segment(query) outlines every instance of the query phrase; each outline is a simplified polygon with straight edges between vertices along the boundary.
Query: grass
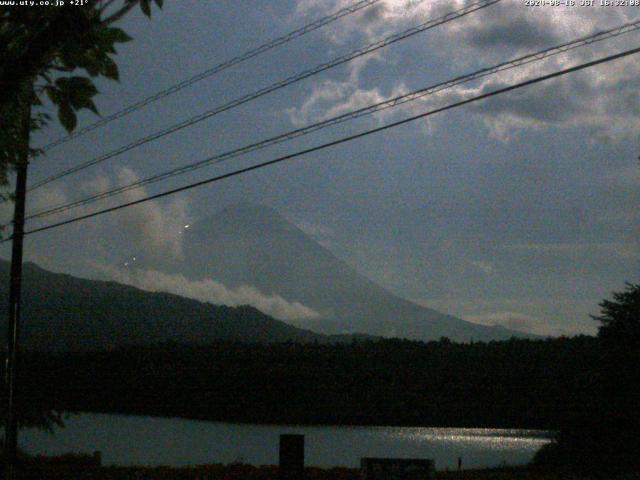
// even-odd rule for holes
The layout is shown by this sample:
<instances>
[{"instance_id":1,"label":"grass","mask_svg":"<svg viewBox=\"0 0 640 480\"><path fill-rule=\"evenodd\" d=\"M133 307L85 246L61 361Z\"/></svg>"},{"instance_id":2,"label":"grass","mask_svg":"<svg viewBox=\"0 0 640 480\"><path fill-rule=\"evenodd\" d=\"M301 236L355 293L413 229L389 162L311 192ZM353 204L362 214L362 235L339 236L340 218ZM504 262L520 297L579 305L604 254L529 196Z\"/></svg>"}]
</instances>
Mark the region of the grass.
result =
<instances>
[{"instance_id":1,"label":"grass","mask_svg":"<svg viewBox=\"0 0 640 480\"><path fill-rule=\"evenodd\" d=\"M40 479L55 480L190 480L278 480L278 466L255 466L243 464L233 464L227 465L217 464L183 467L133 467L99 466L93 455L70 454L53 457L39 456L22 455L21 468L17 480L36 480ZM640 480L640 472L621 475L612 475L590 476L558 471L545 472L524 466L522 467L503 467L499 468L436 472L435 480L508 480L512 479L525 480ZM360 469L339 467L326 469L310 467L305 469L305 480L362 480ZM0 468L0 479L4 478Z\"/></svg>"},{"instance_id":2,"label":"grass","mask_svg":"<svg viewBox=\"0 0 640 480\"><path fill-rule=\"evenodd\" d=\"M66 465L58 463L53 464L46 462L32 462L19 478L29 479L66 480L119 480L134 479L159 480L278 480L278 470L276 466L226 465L217 464L192 467L101 467L85 465ZM640 472L615 476L588 476L557 472L540 472L524 467L504 468L436 472L436 480L506 480L511 479L534 480L640 480ZM306 468L305 473L305 480L362 480L359 469L341 468L322 469L318 468Z\"/></svg>"}]
</instances>

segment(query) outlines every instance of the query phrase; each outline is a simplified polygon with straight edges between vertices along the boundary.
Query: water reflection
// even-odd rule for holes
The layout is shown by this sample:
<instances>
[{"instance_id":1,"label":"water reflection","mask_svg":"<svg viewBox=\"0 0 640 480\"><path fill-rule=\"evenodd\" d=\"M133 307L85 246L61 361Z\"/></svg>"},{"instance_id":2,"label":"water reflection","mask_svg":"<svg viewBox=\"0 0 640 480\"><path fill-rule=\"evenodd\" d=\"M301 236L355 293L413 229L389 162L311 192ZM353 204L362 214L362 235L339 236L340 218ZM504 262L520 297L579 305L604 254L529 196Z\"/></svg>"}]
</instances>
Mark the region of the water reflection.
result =
<instances>
[{"instance_id":1,"label":"water reflection","mask_svg":"<svg viewBox=\"0 0 640 480\"><path fill-rule=\"evenodd\" d=\"M434 441L457 444L482 445L495 448L521 448L526 445L538 448L547 443L552 436L551 432L534 430L477 429L461 428L457 429L449 428L391 428L384 430L384 435L389 438L408 439L417 442L429 442Z\"/></svg>"},{"instance_id":2,"label":"water reflection","mask_svg":"<svg viewBox=\"0 0 640 480\"><path fill-rule=\"evenodd\" d=\"M433 458L438 469L456 468L458 458L462 457L464 467L484 467L500 465L504 463L512 465L527 463L538 449L548 441L550 433L541 431L525 430L389 427L322 427L231 424L174 419L112 415L83 414L69 418L65 429L53 435L31 430L21 434L21 444L28 452L57 454L73 451L91 452L101 450L105 464L188 465L222 462L229 463L241 458L246 462L256 465L277 463L279 435L283 433L305 434L306 460L307 465L356 467L363 456Z\"/></svg>"}]
</instances>

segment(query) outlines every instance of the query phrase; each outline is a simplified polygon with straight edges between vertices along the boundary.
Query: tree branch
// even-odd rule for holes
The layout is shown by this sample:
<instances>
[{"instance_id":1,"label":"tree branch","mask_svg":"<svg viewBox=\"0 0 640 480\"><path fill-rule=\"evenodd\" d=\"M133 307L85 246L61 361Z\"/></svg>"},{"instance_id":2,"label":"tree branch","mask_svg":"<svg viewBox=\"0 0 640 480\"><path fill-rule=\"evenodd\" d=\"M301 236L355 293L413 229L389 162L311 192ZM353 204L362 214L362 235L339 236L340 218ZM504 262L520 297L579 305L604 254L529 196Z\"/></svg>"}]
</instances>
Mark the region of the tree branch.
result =
<instances>
[{"instance_id":1,"label":"tree branch","mask_svg":"<svg viewBox=\"0 0 640 480\"><path fill-rule=\"evenodd\" d=\"M139 3L139 0L126 0L125 5L108 17L102 20L103 25L109 25L119 20L123 17L132 9Z\"/></svg>"},{"instance_id":2,"label":"tree branch","mask_svg":"<svg viewBox=\"0 0 640 480\"><path fill-rule=\"evenodd\" d=\"M100 15L101 14L105 12L116 0L108 0L102 4L99 10Z\"/></svg>"}]
</instances>

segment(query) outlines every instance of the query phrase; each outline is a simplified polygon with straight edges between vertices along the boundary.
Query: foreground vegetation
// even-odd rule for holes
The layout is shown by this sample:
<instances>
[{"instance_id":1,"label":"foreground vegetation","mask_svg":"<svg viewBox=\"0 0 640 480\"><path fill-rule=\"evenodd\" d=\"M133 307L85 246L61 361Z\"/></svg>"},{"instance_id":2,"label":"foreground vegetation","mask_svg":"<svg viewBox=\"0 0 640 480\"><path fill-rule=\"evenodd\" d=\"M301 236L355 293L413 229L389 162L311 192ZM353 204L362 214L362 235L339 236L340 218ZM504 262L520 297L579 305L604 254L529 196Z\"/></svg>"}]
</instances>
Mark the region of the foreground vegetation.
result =
<instances>
[{"instance_id":1,"label":"foreground vegetation","mask_svg":"<svg viewBox=\"0 0 640 480\"><path fill-rule=\"evenodd\" d=\"M95 467L69 464L61 465L42 458L35 458L23 468L19 479L78 480L126 480L130 479L165 480L278 480L278 470L277 466L223 465L210 465L174 468L166 467ZM612 480L630 480L640 479L640 473L610 474L605 477L593 475L573 473L566 471L545 472L526 467L506 468L436 472L436 480L509 480L513 479L532 480L595 480L601 478ZM359 469L341 468L322 469L318 468L305 468L305 480L358 480L362 478Z\"/></svg>"},{"instance_id":2,"label":"foreground vegetation","mask_svg":"<svg viewBox=\"0 0 640 480\"><path fill-rule=\"evenodd\" d=\"M614 472L640 472L640 389L640 285L628 285L626 291L614 294L614 300L601 302L599 337L584 337L463 344L455 344L446 339L427 343L400 340L356 341L350 344L249 344L221 342L206 346L167 344L151 347L131 347L88 353L30 353L25 359L18 402L35 412L70 411L170 416L222 421L315 424L405 425L546 428L560 431L558 438L535 455L534 470L519 473L537 478L558 478L559 472L574 471L579 479L598 471L613 479ZM490 475L509 475L514 472L494 471Z\"/></svg>"},{"instance_id":3,"label":"foreground vegetation","mask_svg":"<svg viewBox=\"0 0 640 480\"><path fill-rule=\"evenodd\" d=\"M599 352L595 337L535 341L529 340L467 344L454 344L445 339L428 343L399 340L330 345L285 343L260 345L223 342L205 347L167 344L154 347L134 347L88 353L43 354L35 352L24 357L23 393L32 405L38 401L43 408L70 411L148 415L239 422L297 424L334 424L545 428L556 429L569 414L578 410L592 387L592 366L597 363Z\"/></svg>"}]
</instances>

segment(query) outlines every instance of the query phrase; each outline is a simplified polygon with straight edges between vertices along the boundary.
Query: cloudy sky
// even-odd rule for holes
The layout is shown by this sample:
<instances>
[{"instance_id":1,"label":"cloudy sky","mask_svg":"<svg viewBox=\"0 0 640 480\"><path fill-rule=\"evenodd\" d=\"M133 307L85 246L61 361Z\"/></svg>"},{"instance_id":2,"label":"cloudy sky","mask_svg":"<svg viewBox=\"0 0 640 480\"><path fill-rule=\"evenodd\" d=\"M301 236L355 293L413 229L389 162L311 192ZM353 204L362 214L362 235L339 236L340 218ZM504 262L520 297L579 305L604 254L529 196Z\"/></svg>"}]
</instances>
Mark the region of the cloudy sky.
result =
<instances>
[{"instance_id":1,"label":"cloudy sky","mask_svg":"<svg viewBox=\"0 0 640 480\"><path fill-rule=\"evenodd\" d=\"M152 203L28 237L25 256L49 269L84 276L104 276L121 259L140 249L178 258L181 254L180 228L230 204L246 201L271 205L356 269L399 295L468 320L552 334L594 333L596 324L587 315L598 313L597 303L628 281L639 281L640 170L637 159L640 152L640 56L633 56L422 120L281 164ZM504 1L283 89L35 191L27 206L33 212L138 179L488 66L640 18L638 7L528 7L523 0ZM120 82L99 81L98 109L105 115L353 2L349 0L183 0L170 2L149 21L137 11L121 24L135 40L119 48ZM371 7L192 86L50 152L29 169L32 182L392 34L465 6L465 0L382 0ZM126 194L101 206L136 198L365 130L531 77L640 45L640 33L634 32L435 94L411 103ZM59 137L63 130L54 125L33 140L40 145ZM29 224L31 228L97 208L87 207ZM214 279L205 279L230 298L243 292L228 292ZM92 114L82 114L81 126L96 120ZM202 299L202 285L190 295ZM8 258L6 244L0 253Z\"/></svg>"}]
</instances>

